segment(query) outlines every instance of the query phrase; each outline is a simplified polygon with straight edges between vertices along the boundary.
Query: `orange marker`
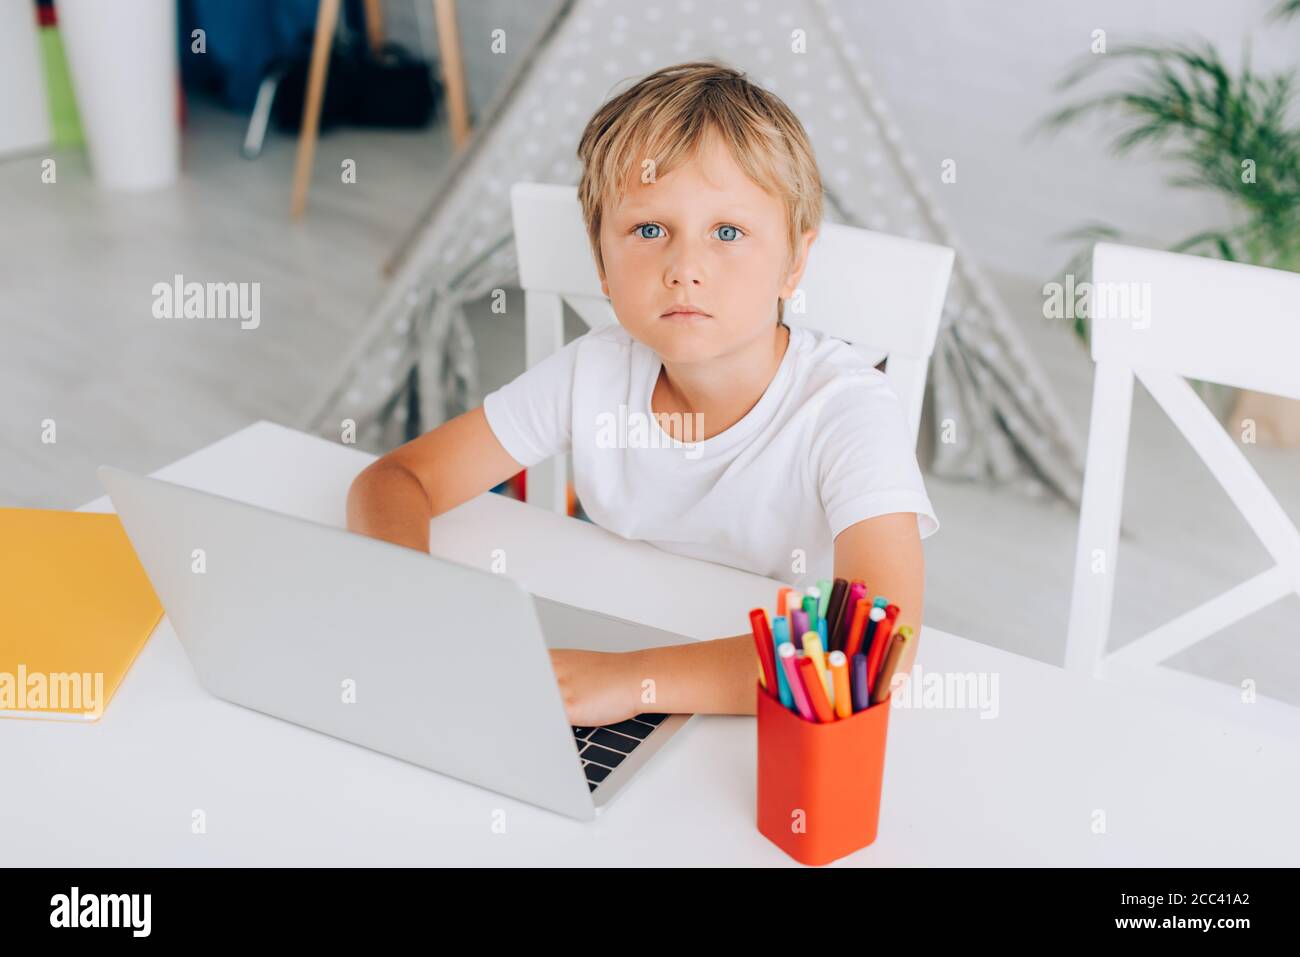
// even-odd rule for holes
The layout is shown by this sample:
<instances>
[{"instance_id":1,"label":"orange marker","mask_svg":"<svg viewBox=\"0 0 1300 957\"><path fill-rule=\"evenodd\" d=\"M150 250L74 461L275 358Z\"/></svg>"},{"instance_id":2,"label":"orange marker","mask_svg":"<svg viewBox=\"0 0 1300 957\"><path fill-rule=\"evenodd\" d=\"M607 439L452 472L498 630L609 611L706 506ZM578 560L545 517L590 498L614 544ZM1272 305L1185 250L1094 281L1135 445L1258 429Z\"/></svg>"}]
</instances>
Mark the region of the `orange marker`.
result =
<instances>
[{"instance_id":1,"label":"orange marker","mask_svg":"<svg viewBox=\"0 0 1300 957\"><path fill-rule=\"evenodd\" d=\"M881 627L884 623L885 609L879 605L873 603L868 612L866 626L863 633L861 642L857 650L866 652L869 658L870 650L874 645L876 634L880 633Z\"/></svg>"},{"instance_id":2,"label":"orange marker","mask_svg":"<svg viewBox=\"0 0 1300 957\"><path fill-rule=\"evenodd\" d=\"M860 650L860 646L872 604L864 595L858 601L853 613L850 626L845 638L843 650L847 658L850 658Z\"/></svg>"},{"instance_id":3,"label":"orange marker","mask_svg":"<svg viewBox=\"0 0 1300 957\"><path fill-rule=\"evenodd\" d=\"M796 592L794 588L785 587L778 590L778 600L777 615L781 617L788 617L789 607L788 601L791 594Z\"/></svg>"},{"instance_id":4,"label":"orange marker","mask_svg":"<svg viewBox=\"0 0 1300 957\"><path fill-rule=\"evenodd\" d=\"M875 637L868 653L868 673L869 687L873 696L873 702L881 667L892 643L890 639L898 611L896 606L886 606L886 617L877 625ZM890 617L889 612L892 607L894 611L894 617Z\"/></svg>"},{"instance_id":5,"label":"orange marker","mask_svg":"<svg viewBox=\"0 0 1300 957\"><path fill-rule=\"evenodd\" d=\"M816 720L821 723L826 723L836 720L828 700L819 670L811 658L804 657L797 660L797 669L804 686L804 690Z\"/></svg>"}]
</instances>

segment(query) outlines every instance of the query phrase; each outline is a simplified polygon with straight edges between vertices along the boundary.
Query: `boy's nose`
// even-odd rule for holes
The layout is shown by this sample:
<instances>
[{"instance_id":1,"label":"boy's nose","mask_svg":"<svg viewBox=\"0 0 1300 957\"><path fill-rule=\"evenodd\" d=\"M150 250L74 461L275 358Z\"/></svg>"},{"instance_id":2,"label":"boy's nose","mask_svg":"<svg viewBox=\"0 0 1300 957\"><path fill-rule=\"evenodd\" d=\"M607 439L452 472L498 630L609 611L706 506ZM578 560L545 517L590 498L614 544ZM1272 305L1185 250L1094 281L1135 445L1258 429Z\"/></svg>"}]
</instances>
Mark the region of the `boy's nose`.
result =
<instances>
[{"instance_id":1,"label":"boy's nose","mask_svg":"<svg viewBox=\"0 0 1300 957\"><path fill-rule=\"evenodd\" d=\"M690 252L677 256L671 261L667 269L665 278L670 286L690 286L699 285L705 277L704 270L697 256Z\"/></svg>"}]
</instances>

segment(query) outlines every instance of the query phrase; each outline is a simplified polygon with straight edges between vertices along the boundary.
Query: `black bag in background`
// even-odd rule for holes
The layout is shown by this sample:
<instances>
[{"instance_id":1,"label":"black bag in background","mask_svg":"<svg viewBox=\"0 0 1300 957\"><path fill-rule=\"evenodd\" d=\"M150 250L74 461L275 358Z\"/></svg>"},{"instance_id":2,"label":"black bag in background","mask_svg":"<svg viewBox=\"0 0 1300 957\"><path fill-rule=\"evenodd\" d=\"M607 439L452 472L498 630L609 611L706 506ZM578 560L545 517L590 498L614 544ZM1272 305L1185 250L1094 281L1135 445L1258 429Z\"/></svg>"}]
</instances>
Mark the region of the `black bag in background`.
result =
<instances>
[{"instance_id":1,"label":"black bag in background","mask_svg":"<svg viewBox=\"0 0 1300 957\"><path fill-rule=\"evenodd\" d=\"M353 121L356 125L399 128L417 128L426 126L435 119L437 102L442 96L441 84L433 75L428 63L411 55L404 47L394 43L388 43L372 55L368 49L360 61L360 85Z\"/></svg>"},{"instance_id":2,"label":"black bag in background","mask_svg":"<svg viewBox=\"0 0 1300 957\"><path fill-rule=\"evenodd\" d=\"M389 43L373 54L365 43L354 43L348 46L336 46L331 52L320 118L320 130L341 124L396 128L419 128L427 125L435 118L437 103L442 94L442 85L431 73L428 63L415 57L398 44ZM277 129L294 133L300 128L309 72L309 59L298 59L288 64L276 94L273 112Z\"/></svg>"}]
</instances>

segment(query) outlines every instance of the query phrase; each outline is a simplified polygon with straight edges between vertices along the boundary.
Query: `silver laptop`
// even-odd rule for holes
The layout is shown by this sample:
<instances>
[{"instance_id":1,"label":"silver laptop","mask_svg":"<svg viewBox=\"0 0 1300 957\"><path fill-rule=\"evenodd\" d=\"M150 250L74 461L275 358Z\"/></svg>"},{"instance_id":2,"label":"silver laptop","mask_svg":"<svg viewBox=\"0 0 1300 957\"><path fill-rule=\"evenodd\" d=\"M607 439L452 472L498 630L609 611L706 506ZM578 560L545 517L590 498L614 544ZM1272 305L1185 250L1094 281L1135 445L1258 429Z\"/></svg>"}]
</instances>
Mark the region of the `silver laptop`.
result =
<instances>
[{"instance_id":1,"label":"silver laptop","mask_svg":"<svg viewBox=\"0 0 1300 957\"><path fill-rule=\"evenodd\" d=\"M575 728L568 725L547 647L619 651L688 641L683 636L531 595L512 579L350 532L113 468L101 467L97 473L203 687L220 698L581 820L590 820L691 716L649 712L607 727Z\"/></svg>"}]
</instances>

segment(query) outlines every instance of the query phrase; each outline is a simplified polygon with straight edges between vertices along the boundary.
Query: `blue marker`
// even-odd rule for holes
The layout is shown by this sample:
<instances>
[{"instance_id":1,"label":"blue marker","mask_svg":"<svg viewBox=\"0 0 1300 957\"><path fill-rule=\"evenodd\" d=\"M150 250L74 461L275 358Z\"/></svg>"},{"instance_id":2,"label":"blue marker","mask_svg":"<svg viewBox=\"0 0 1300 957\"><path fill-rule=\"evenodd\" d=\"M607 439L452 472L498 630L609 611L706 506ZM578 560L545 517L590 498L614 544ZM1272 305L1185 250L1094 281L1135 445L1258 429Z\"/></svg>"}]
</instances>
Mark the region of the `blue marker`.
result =
<instances>
[{"instance_id":1,"label":"blue marker","mask_svg":"<svg viewBox=\"0 0 1300 957\"><path fill-rule=\"evenodd\" d=\"M785 673L785 668L780 665L779 648L784 643L789 643L790 639L788 618L782 616L777 616L772 619L772 629L774 648L776 654L778 682L778 696L782 706L793 711L795 707L793 694L789 686Z\"/></svg>"}]
</instances>

